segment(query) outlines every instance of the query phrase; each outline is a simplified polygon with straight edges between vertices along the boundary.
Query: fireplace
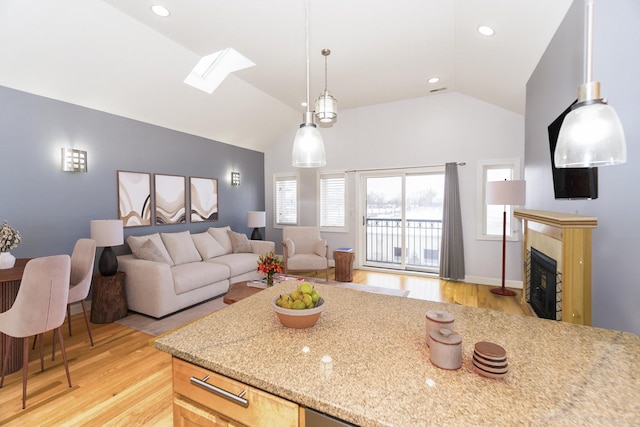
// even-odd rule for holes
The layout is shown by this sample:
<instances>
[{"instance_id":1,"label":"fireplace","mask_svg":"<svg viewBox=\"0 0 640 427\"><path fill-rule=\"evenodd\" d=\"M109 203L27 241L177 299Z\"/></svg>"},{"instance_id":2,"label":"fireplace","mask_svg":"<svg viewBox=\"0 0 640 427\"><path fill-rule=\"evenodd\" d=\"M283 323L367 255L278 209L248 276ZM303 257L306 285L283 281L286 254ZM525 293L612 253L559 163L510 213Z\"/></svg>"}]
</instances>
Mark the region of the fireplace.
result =
<instances>
[{"instance_id":1,"label":"fireplace","mask_svg":"<svg viewBox=\"0 0 640 427\"><path fill-rule=\"evenodd\" d=\"M528 279L527 294L527 301L539 317L554 320L562 320L561 281L561 275L557 270L557 262L552 258L532 247L528 255L527 281Z\"/></svg>"}]
</instances>

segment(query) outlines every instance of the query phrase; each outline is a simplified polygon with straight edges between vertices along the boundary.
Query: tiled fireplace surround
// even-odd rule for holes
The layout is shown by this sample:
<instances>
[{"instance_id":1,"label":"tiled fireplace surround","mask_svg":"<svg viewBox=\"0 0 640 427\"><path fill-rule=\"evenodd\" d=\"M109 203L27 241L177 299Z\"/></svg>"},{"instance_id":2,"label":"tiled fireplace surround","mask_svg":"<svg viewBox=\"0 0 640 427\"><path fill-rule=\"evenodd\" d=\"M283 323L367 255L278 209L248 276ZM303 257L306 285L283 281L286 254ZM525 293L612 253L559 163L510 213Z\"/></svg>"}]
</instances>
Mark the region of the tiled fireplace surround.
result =
<instances>
[{"instance_id":1,"label":"tiled fireplace surround","mask_svg":"<svg viewBox=\"0 0 640 427\"><path fill-rule=\"evenodd\" d=\"M585 325L591 325L591 230L597 226L597 218L586 216L545 211L529 210L516 210L513 215L523 221L523 273L522 273L524 289L521 303L524 309L535 315L526 298L528 292L527 255L533 247L557 262L557 271L562 278L561 299L562 321Z\"/></svg>"}]
</instances>

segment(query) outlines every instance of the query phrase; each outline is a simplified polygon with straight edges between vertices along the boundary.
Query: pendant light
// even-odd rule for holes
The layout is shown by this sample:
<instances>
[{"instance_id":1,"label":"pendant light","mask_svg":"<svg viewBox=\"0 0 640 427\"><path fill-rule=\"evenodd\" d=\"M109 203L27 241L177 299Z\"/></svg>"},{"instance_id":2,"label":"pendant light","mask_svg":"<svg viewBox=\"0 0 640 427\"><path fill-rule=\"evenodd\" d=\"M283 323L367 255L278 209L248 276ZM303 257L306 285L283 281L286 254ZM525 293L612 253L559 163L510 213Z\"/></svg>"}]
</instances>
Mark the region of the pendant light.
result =
<instances>
[{"instance_id":1,"label":"pendant light","mask_svg":"<svg viewBox=\"0 0 640 427\"><path fill-rule=\"evenodd\" d=\"M586 0L586 54L585 83L580 85L579 90L578 102L572 107L572 111L566 116L559 133L557 146L554 155L554 163L557 168L593 167L620 164L625 163L627 159L626 145L624 133L621 123L614 109L608 105L606 99L601 99L599 93L600 83L592 81L593 22L593 12L594 0Z\"/></svg>"},{"instance_id":2,"label":"pendant light","mask_svg":"<svg viewBox=\"0 0 640 427\"><path fill-rule=\"evenodd\" d=\"M296 134L294 141L292 153L292 164L294 167L307 168L321 167L326 165L326 159L323 140L321 135L314 122L314 116L309 107L309 21L308 0L305 1L306 13L306 111L303 116L303 122Z\"/></svg>"},{"instance_id":3,"label":"pendant light","mask_svg":"<svg viewBox=\"0 0 640 427\"><path fill-rule=\"evenodd\" d=\"M323 49L321 52L325 60L325 85L324 89L316 101L316 105L315 114L319 121L323 123L334 123L337 118L337 101L328 90L327 85L327 58L331 53L330 49Z\"/></svg>"}]
</instances>

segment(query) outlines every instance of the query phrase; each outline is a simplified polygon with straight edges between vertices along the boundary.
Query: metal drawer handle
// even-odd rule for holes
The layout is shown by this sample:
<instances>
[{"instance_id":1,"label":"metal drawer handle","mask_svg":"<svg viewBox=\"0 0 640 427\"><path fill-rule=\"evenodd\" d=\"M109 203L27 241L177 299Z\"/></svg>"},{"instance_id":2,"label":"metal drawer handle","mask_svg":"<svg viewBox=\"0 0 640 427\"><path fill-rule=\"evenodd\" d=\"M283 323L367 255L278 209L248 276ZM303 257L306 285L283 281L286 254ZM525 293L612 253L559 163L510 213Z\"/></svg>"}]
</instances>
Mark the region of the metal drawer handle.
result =
<instances>
[{"instance_id":1,"label":"metal drawer handle","mask_svg":"<svg viewBox=\"0 0 640 427\"><path fill-rule=\"evenodd\" d=\"M225 390L205 382L209 379L208 375L201 380L197 378L193 377L189 378L191 383L211 392L215 394L239 405L245 408L247 408L249 404L249 400L242 398L246 394L246 390L243 390L238 396Z\"/></svg>"}]
</instances>

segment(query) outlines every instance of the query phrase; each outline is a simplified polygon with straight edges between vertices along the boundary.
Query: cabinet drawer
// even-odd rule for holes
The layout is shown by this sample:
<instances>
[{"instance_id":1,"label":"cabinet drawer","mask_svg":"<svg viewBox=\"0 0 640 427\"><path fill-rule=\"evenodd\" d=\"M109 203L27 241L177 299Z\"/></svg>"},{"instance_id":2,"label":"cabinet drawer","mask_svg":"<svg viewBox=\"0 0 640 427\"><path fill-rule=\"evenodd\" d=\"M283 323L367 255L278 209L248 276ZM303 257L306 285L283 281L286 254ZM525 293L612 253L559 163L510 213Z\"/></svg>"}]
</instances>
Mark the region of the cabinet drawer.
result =
<instances>
[{"instance_id":1,"label":"cabinet drawer","mask_svg":"<svg viewBox=\"0 0 640 427\"><path fill-rule=\"evenodd\" d=\"M204 406L212 411L237 422L250 426L270 425L286 427L288 426L295 427L299 426L299 408L297 404L244 384L240 382L215 373L203 368L173 357L173 387L174 393L185 397ZM231 395L242 398L227 398L217 392L197 384L192 379L201 381L208 376L206 383Z\"/></svg>"}]
</instances>

